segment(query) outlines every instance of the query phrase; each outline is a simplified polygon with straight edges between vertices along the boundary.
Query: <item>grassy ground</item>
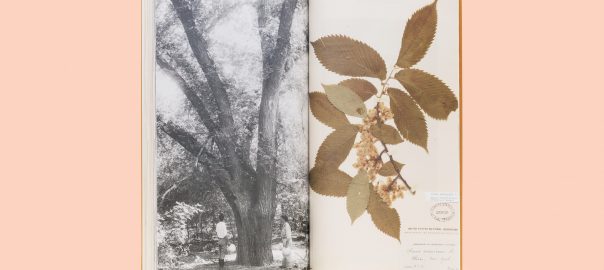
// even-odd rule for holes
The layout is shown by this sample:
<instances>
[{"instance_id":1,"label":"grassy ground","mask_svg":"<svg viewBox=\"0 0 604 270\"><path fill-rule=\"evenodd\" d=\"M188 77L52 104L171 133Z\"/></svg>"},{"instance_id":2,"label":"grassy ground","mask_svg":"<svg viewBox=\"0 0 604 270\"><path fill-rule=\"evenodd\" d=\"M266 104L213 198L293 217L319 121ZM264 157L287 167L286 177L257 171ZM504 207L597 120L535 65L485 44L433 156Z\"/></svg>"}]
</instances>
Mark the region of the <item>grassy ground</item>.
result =
<instances>
[{"instance_id":1,"label":"grassy ground","mask_svg":"<svg viewBox=\"0 0 604 270\"><path fill-rule=\"evenodd\" d=\"M279 265L275 265L259 267L242 266L229 264L227 263L224 269L229 270L281 270L281 268L279 268ZM191 269L198 270L208 270L219 269L217 265L203 265L205 266L201 266Z\"/></svg>"},{"instance_id":2,"label":"grassy ground","mask_svg":"<svg viewBox=\"0 0 604 270\"><path fill-rule=\"evenodd\" d=\"M218 269L215 256L207 253L199 253L193 254L187 260L188 261L176 267L169 269L170 270L209 270ZM243 266L235 265L236 254L229 254L225 257L226 265L224 269L229 270L277 270L281 264L282 260L281 245L279 244L273 246L273 253L274 263L269 266L257 267ZM294 243L292 249L293 269L304 269L308 264L307 251L305 247Z\"/></svg>"}]
</instances>

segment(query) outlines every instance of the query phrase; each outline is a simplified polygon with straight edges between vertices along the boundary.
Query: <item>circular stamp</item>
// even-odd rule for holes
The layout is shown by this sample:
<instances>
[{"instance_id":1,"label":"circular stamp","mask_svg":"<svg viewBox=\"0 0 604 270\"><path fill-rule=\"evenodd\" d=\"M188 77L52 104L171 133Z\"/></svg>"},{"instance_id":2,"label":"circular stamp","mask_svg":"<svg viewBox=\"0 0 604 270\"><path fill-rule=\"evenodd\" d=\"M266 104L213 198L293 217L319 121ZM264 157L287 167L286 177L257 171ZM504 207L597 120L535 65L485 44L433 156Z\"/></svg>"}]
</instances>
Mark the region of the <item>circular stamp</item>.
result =
<instances>
[{"instance_id":1,"label":"circular stamp","mask_svg":"<svg viewBox=\"0 0 604 270\"><path fill-rule=\"evenodd\" d=\"M433 206L432 207L430 213L432 217L436 220L441 222L445 222L451 220L455 215L455 210L452 204L446 203L442 202L444 203L438 203Z\"/></svg>"}]
</instances>

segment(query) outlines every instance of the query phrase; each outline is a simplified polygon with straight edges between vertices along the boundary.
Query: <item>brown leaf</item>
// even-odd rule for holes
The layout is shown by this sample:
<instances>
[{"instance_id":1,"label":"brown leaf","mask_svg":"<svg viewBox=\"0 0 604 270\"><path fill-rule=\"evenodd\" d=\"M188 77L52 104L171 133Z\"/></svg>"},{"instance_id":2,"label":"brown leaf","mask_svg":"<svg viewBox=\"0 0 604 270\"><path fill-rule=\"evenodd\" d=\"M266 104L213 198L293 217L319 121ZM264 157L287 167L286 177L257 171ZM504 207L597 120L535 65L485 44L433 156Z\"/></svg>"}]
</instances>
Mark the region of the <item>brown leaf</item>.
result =
<instances>
[{"instance_id":1,"label":"brown leaf","mask_svg":"<svg viewBox=\"0 0 604 270\"><path fill-rule=\"evenodd\" d=\"M362 99L353 91L347 87L339 85L323 85L329 101L339 110L344 113L351 116L361 117L361 118L365 116L367 112L366 107Z\"/></svg>"},{"instance_id":2,"label":"brown leaf","mask_svg":"<svg viewBox=\"0 0 604 270\"><path fill-rule=\"evenodd\" d=\"M363 101L367 101L369 99L373 96L377 94L377 90L375 86L367 80L355 78L353 78L340 82L339 85L347 87L354 91L358 96L362 98Z\"/></svg>"},{"instance_id":3,"label":"brown leaf","mask_svg":"<svg viewBox=\"0 0 604 270\"><path fill-rule=\"evenodd\" d=\"M313 92L309 94L310 98L310 109L315 118L324 124L332 128L336 129L342 126L349 125L350 123L344 113L340 111L334 106L329 101L326 94L317 92Z\"/></svg>"},{"instance_id":4,"label":"brown leaf","mask_svg":"<svg viewBox=\"0 0 604 270\"><path fill-rule=\"evenodd\" d=\"M398 131L393 127L389 125L379 123L371 126L369 130L372 135L382 141L383 143L388 144L398 144L402 142L403 142L403 140L400 135Z\"/></svg>"},{"instance_id":5,"label":"brown leaf","mask_svg":"<svg viewBox=\"0 0 604 270\"><path fill-rule=\"evenodd\" d=\"M418 69L408 69L398 72L394 77L400 82L419 105L430 117L440 120L446 120L451 112L456 111L458 107L458 101L454 94L447 85L435 76Z\"/></svg>"},{"instance_id":6,"label":"brown leaf","mask_svg":"<svg viewBox=\"0 0 604 270\"><path fill-rule=\"evenodd\" d=\"M379 171L378 172L379 175L386 176L394 176L398 174L401 170L404 165L398 162L394 161L395 162L389 161L387 163L383 164Z\"/></svg>"},{"instance_id":7,"label":"brown leaf","mask_svg":"<svg viewBox=\"0 0 604 270\"><path fill-rule=\"evenodd\" d=\"M315 51L315 54L323 66L327 69L341 75L357 77L374 77L384 80L386 77L386 67L383 59L378 52L364 43L341 35L335 35L321 38L311 43Z\"/></svg>"},{"instance_id":8,"label":"brown leaf","mask_svg":"<svg viewBox=\"0 0 604 270\"><path fill-rule=\"evenodd\" d=\"M373 222L379 230L387 235L392 237L400 241L400 226L401 228L400 218L396 210L389 207L379 196L374 190L371 190L367 210L370 215Z\"/></svg>"},{"instance_id":9,"label":"brown leaf","mask_svg":"<svg viewBox=\"0 0 604 270\"><path fill-rule=\"evenodd\" d=\"M356 176L352 180L348 188L347 197L347 210L351 219L351 224L364 213L367 208L370 194L371 187L369 183L369 178L366 171L360 170Z\"/></svg>"},{"instance_id":10,"label":"brown leaf","mask_svg":"<svg viewBox=\"0 0 604 270\"><path fill-rule=\"evenodd\" d=\"M402 136L411 142L422 147L427 151L427 141L428 135L426 122L423 114L418 106L412 98L406 93L398 89L391 88L387 90L390 98L390 105L394 115L394 120L396 125Z\"/></svg>"},{"instance_id":11,"label":"brown leaf","mask_svg":"<svg viewBox=\"0 0 604 270\"><path fill-rule=\"evenodd\" d=\"M435 1L431 4L426 6L415 12L406 24L402 40L402 44L397 62L397 66L404 68L408 68L418 63L423 58L430 46L434 38L437 24L437 14L436 5L437 1Z\"/></svg>"},{"instance_id":12,"label":"brown leaf","mask_svg":"<svg viewBox=\"0 0 604 270\"><path fill-rule=\"evenodd\" d=\"M344 126L337 129L327 136L325 140L321 145L318 151L315 161L315 167L327 167L338 168L346 158L350 152L354 144L355 139L358 132L358 127L353 125L347 125L349 126Z\"/></svg>"},{"instance_id":13,"label":"brown leaf","mask_svg":"<svg viewBox=\"0 0 604 270\"><path fill-rule=\"evenodd\" d=\"M319 167L315 167L309 171L310 186L313 191L322 195L328 196L341 197L345 197L348 191L348 187L352 180L352 177L336 168Z\"/></svg>"}]
</instances>

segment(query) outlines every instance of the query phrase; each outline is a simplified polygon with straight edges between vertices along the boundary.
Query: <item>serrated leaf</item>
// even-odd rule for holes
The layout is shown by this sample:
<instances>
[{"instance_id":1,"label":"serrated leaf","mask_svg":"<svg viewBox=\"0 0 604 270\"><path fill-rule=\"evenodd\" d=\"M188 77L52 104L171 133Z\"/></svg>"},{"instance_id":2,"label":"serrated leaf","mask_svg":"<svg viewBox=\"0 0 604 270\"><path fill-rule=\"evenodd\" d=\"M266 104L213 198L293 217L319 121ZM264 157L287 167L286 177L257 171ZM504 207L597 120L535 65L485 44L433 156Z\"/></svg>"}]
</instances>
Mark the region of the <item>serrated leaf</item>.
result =
<instances>
[{"instance_id":1,"label":"serrated leaf","mask_svg":"<svg viewBox=\"0 0 604 270\"><path fill-rule=\"evenodd\" d=\"M310 101L310 107L311 111L315 118L324 124L332 128L336 129L343 126L349 125L350 123L344 113L338 110L328 99L326 94L315 92L309 93Z\"/></svg>"},{"instance_id":2,"label":"serrated leaf","mask_svg":"<svg viewBox=\"0 0 604 270\"><path fill-rule=\"evenodd\" d=\"M358 132L358 127L353 125L347 125L349 126L344 126L337 129L327 136L325 140L321 145L318 151L315 161L315 167L327 167L338 168L346 158L350 152L354 144L355 139Z\"/></svg>"},{"instance_id":3,"label":"serrated leaf","mask_svg":"<svg viewBox=\"0 0 604 270\"><path fill-rule=\"evenodd\" d=\"M353 178L349 186L347 194L347 210L350 217L352 223L364 213L367 208L369 200L370 192L371 187L369 183L369 178L365 170L359 170L358 174Z\"/></svg>"},{"instance_id":4,"label":"serrated leaf","mask_svg":"<svg viewBox=\"0 0 604 270\"><path fill-rule=\"evenodd\" d=\"M392 237L400 241L400 226L401 228L400 218L396 210L389 207L379 196L374 190L371 190L367 210L370 215L373 222L378 229L387 235Z\"/></svg>"},{"instance_id":5,"label":"serrated leaf","mask_svg":"<svg viewBox=\"0 0 604 270\"><path fill-rule=\"evenodd\" d=\"M426 122L423 114L419 107L411 97L406 93L398 89L391 88L387 90L390 100L390 106L394 116L394 120L397 127L402 136L411 142L422 147L427 151L427 141L428 135Z\"/></svg>"},{"instance_id":6,"label":"serrated leaf","mask_svg":"<svg viewBox=\"0 0 604 270\"><path fill-rule=\"evenodd\" d=\"M395 77L405 88L413 98L426 113L426 114L435 119L442 120L446 120L451 112L456 111L458 107L458 101L454 94L447 85L435 76L418 69L408 69L398 72Z\"/></svg>"},{"instance_id":7,"label":"serrated leaf","mask_svg":"<svg viewBox=\"0 0 604 270\"><path fill-rule=\"evenodd\" d=\"M383 59L378 52L366 44L348 37L340 35L334 35L321 38L311 43L314 49L316 55L322 65L327 69L341 75L357 77L374 77L384 80L386 77L386 67Z\"/></svg>"},{"instance_id":8,"label":"serrated leaf","mask_svg":"<svg viewBox=\"0 0 604 270\"><path fill-rule=\"evenodd\" d=\"M395 162L389 161L385 163L384 163L378 172L379 175L386 176L394 176L398 174L401 170L404 165L398 162L394 161Z\"/></svg>"},{"instance_id":9,"label":"serrated leaf","mask_svg":"<svg viewBox=\"0 0 604 270\"><path fill-rule=\"evenodd\" d=\"M315 167L309 171L310 186L313 191L322 195L328 196L341 197L345 197L347 194L349 185L352 180L352 177L336 168L330 167Z\"/></svg>"},{"instance_id":10,"label":"serrated leaf","mask_svg":"<svg viewBox=\"0 0 604 270\"><path fill-rule=\"evenodd\" d=\"M372 135L380 140L384 143L387 144L398 144L402 142L403 142L403 140L400 135L396 128L386 124L379 123L371 126L369 130Z\"/></svg>"},{"instance_id":11,"label":"serrated leaf","mask_svg":"<svg viewBox=\"0 0 604 270\"><path fill-rule=\"evenodd\" d=\"M348 115L363 118L366 114L367 110L365 105L363 101L354 91L347 87L339 85L323 85L329 101L339 110L344 113Z\"/></svg>"},{"instance_id":12,"label":"serrated leaf","mask_svg":"<svg viewBox=\"0 0 604 270\"><path fill-rule=\"evenodd\" d=\"M369 99L373 96L377 94L377 90L375 86L370 82L364 79L352 78L353 79L348 79L343 81L339 83L339 85L347 87L354 91L363 101L367 101Z\"/></svg>"},{"instance_id":13,"label":"serrated leaf","mask_svg":"<svg viewBox=\"0 0 604 270\"><path fill-rule=\"evenodd\" d=\"M437 14L436 5L437 1L434 1L433 3L422 8L413 14L406 24L402 40L402 44L396 66L403 68L408 68L416 64L424 57L432 42L436 33L437 21Z\"/></svg>"}]
</instances>

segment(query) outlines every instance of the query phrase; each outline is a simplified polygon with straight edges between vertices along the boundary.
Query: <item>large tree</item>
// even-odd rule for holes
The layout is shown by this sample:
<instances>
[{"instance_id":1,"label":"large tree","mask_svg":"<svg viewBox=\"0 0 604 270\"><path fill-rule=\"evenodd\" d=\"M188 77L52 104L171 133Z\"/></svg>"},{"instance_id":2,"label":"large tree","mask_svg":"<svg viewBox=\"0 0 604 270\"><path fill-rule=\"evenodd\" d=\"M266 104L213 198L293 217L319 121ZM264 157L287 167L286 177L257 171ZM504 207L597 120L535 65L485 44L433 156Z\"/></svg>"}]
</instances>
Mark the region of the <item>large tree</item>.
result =
<instances>
[{"instance_id":1,"label":"large tree","mask_svg":"<svg viewBox=\"0 0 604 270\"><path fill-rule=\"evenodd\" d=\"M158 115L157 120L158 129L166 134L197 159L195 163L198 177L212 179L227 201L235 218L238 236L237 263L245 265L265 265L273 261L271 248L272 228L276 204L276 194L278 167L279 132L282 128L279 116L279 92L287 72L302 53L292 53L292 22L299 4L297 0L262 0L252 3L248 1L212 1L208 4L201 0L170 0L163 4L171 11L165 12L168 19L157 23L157 49L156 62L159 68L178 84L196 115L196 119L203 128L202 135L197 134L179 123ZM240 91L236 81L230 80L218 63L216 53L212 51L210 32L227 14L243 4L254 6L259 46L258 58L249 60L259 62L261 67L259 102L256 106L243 106L239 105L255 99L253 91ZM175 34L174 27L180 28L182 35ZM242 74L250 72L243 68L237 71ZM231 61L239 61L235 55ZM163 197L172 189L167 189Z\"/></svg>"}]
</instances>

